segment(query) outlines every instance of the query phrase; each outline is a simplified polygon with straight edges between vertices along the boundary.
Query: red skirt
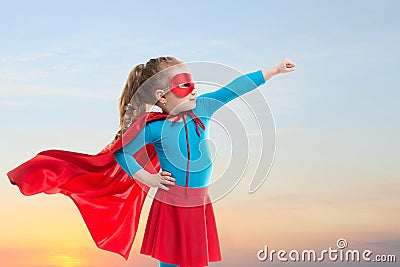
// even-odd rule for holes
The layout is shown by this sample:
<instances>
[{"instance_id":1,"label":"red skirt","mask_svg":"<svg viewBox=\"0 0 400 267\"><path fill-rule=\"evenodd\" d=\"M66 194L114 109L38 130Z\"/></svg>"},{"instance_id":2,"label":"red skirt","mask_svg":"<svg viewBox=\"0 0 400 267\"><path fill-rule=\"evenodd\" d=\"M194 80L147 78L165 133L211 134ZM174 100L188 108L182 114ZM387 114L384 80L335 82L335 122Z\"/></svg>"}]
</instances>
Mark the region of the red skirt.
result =
<instances>
[{"instance_id":1,"label":"red skirt","mask_svg":"<svg viewBox=\"0 0 400 267\"><path fill-rule=\"evenodd\" d=\"M181 267L201 267L208 266L209 262L221 261L221 255L216 223L212 206L208 192L208 188L193 188L174 185L169 187L169 191L158 189L152 204L147 222L140 253L147 255L166 263L175 264Z\"/></svg>"}]
</instances>

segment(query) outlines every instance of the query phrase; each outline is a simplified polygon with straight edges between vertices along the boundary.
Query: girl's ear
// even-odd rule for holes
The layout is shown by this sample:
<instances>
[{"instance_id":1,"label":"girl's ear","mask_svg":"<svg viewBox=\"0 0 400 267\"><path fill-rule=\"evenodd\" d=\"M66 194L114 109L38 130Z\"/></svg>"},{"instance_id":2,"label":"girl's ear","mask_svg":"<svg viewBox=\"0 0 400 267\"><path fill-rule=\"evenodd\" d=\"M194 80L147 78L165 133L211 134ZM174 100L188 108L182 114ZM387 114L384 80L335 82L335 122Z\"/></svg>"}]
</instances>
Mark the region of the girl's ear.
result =
<instances>
[{"instance_id":1,"label":"girl's ear","mask_svg":"<svg viewBox=\"0 0 400 267\"><path fill-rule=\"evenodd\" d=\"M155 96L158 102L159 101L163 103L167 100L166 99L164 90L159 89L155 91ZM163 100L160 99L165 99Z\"/></svg>"}]
</instances>

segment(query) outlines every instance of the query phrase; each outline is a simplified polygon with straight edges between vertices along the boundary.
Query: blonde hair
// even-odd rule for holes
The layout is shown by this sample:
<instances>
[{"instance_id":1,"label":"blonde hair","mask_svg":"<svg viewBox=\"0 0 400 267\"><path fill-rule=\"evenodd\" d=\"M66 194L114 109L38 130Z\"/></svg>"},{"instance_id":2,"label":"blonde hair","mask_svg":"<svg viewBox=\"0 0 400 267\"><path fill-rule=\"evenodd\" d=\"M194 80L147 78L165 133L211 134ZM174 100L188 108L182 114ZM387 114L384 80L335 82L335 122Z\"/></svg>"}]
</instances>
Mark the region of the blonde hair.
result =
<instances>
[{"instance_id":1,"label":"blonde hair","mask_svg":"<svg viewBox=\"0 0 400 267\"><path fill-rule=\"evenodd\" d=\"M138 64L130 71L123 90L119 99L120 128L112 142L108 145L111 145L117 141L123 134L136 120L140 115L150 110L157 100L155 94L156 89L161 89L161 78L148 80L154 75L165 69L174 65L183 64L177 58L169 56L167 57L160 57L151 59L145 64ZM145 87L138 91L138 88L146 82L147 80L148 82Z\"/></svg>"}]
</instances>

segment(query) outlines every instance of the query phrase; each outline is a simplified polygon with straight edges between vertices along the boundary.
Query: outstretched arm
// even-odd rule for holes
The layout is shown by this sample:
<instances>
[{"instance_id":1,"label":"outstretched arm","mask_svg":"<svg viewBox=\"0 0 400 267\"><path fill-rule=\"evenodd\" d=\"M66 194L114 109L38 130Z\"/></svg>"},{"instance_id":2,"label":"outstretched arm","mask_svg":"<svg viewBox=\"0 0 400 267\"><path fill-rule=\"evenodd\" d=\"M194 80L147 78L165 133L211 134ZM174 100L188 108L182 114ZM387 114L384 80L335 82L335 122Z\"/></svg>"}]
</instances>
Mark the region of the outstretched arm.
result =
<instances>
[{"instance_id":1,"label":"outstretched arm","mask_svg":"<svg viewBox=\"0 0 400 267\"><path fill-rule=\"evenodd\" d=\"M277 66L269 69L267 69L262 71L265 81L269 80L271 78L276 75L281 74L285 74L294 71L296 67L294 63L290 60L286 58Z\"/></svg>"},{"instance_id":2,"label":"outstretched arm","mask_svg":"<svg viewBox=\"0 0 400 267\"><path fill-rule=\"evenodd\" d=\"M217 110L225 104L234 99L246 93L251 91L261 85L274 76L280 74L284 74L295 70L295 64L291 61L289 59L285 58L278 66L263 70L261 70L243 75L235 79L227 85L215 91L203 94L198 97L198 100L201 101L201 105L205 108L207 114L210 116Z\"/></svg>"}]
</instances>

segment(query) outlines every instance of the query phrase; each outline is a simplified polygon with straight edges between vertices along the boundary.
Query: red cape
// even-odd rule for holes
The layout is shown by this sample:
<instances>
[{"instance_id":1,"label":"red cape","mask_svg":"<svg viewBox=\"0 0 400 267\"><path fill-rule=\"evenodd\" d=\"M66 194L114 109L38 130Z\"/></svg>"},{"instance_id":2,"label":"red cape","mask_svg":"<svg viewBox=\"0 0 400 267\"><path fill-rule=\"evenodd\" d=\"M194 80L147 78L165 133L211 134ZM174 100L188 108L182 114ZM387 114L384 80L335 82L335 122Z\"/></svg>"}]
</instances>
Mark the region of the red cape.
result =
<instances>
[{"instance_id":1,"label":"red cape","mask_svg":"<svg viewBox=\"0 0 400 267\"><path fill-rule=\"evenodd\" d=\"M169 113L148 112L141 115L117 141L110 147L106 147L96 155L92 155L62 150L48 150L40 152L36 156L7 173L11 183L18 186L23 195L33 195L43 192L47 194L61 193L71 198L78 208L96 245L102 249L117 253L127 260L137 231L141 210L148 191L149 187L133 179L119 166L114 157L114 152L121 148L135 137L147 122L166 118ZM134 157L145 170L151 173L158 173L160 169L159 161L155 149L152 144L147 144L134 154Z\"/></svg>"}]
</instances>

